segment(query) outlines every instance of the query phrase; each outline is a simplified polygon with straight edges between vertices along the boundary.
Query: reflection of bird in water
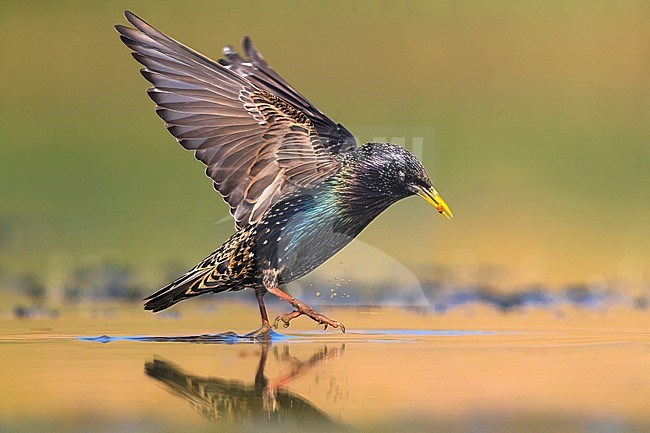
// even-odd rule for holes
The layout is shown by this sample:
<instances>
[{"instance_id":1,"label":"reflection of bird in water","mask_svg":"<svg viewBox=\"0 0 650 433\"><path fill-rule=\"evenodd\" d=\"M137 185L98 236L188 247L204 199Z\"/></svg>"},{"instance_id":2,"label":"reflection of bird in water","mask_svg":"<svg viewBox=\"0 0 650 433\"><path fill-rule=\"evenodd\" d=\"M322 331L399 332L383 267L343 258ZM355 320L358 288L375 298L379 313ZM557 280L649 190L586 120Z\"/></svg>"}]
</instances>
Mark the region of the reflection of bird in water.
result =
<instances>
[{"instance_id":1,"label":"reflection of bird in water","mask_svg":"<svg viewBox=\"0 0 650 433\"><path fill-rule=\"evenodd\" d=\"M452 213L433 186L425 169L412 153L398 145L374 142L358 146L351 133L328 118L272 70L246 37L243 44L246 60L228 46L224 50L226 58L216 62L181 44L127 11L126 18L135 28L116 26L123 42L132 49L134 58L143 65L142 74L153 86L148 92L167 128L185 149L191 150L207 166L206 173L229 205L238 231L213 253L184 275L147 298L146 310L161 311L187 298L203 294L252 288L256 292L263 324L256 335L263 335L271 329L262 296L269 292L289 302L295 308L292 312L278 316L275 322L287 325L294 318L304 314L319 323L346 330L341 323L330 319L284 292L280 287L312 271L355 238L374 218L398 200L414 195L420 195L450 219Z\"/></svg>"},{"instance_id":2,"label":"reflection of bird in water","mask_svg":"<svg viewBox=\"0 0 650 433\"><path fill-rule=\"evenodd\" d=\"M254 381L252 385L236 380L212 377L198 377L184 372L181 368L161 359L156 359L145 364L146 374L164 384L169 391L184 398L206 418L223 425L252 426L261 426L275 424L297 427L319 427L338 426L339 430L346 427L336 423L327 415L304 398L285 389L288 384L317 366L331 359L341 357L344 351L344 344L339 348L331 349L326 347L316 353L309 359L303 362L289 355L288 348L279 358L292 364L289 372L269 380L265 375L264 371L267 360L270 343L264 343Z\"/></svg>"}]
</instances>

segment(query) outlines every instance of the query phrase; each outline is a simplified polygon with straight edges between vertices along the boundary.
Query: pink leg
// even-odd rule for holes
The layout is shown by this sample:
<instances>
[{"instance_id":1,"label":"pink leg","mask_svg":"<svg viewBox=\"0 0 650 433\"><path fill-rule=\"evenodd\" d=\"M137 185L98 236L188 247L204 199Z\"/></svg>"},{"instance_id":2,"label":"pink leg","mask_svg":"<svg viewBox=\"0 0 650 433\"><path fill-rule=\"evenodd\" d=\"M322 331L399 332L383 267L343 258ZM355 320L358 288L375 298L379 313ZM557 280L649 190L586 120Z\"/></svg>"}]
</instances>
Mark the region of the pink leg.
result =
<instances>
[{"instance_id":1,"label":"pink leg","mask_svg":"<svg viewBox=\"0 0 650 433\"><path fill-rule=\"evenodd\" d=\"M263 283L267 291L277 296L291 304L296 309L289 313L283 314L277 317L274 322L274 328L278 326L279 322L282 322L285 328L289 326L291 320L302 315L306 315L318 323L325 325L325 330L329 326L341 329L342 332L345 332L345 327L342 323L330 319L324 315L319 313L301 301L293 297L279 288L277 284L277 271L267 269L264 273Z\"/></svg>"}]
</instances>

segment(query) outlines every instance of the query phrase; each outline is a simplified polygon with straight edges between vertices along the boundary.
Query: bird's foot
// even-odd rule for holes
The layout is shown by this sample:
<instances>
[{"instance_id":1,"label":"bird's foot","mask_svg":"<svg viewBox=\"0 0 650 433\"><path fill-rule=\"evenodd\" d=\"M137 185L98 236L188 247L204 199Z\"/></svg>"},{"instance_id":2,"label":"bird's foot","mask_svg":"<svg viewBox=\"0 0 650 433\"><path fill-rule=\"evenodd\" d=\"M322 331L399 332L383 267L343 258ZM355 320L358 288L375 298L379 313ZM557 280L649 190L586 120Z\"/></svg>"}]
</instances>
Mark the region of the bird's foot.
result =
<instances>
[{"instance_id":1,"label":"bird's foot","mask_svg":"<svg viewBox=\"0 0 650 433\"><path fill-rule=\"evenodd\" d=\"M245 335L244 337L257 340L271 340L272 325L267 321L265 321L260 328Z\"/></svg>"},{"instance_id":2,"label":"bird's foot","mask_svg":"<svg viewBox=\"0 0 650 433\"><path fill-rule=\"evenodd\" d=\"M295 310L289 313L282 314L276 317L273 326L277 329L279 325L279 322L282 322L284 328L288 328L291 320L302 315L301 311Z\"/></svg>"},{"instance_id":3,"label":"bird's foot","mask_svg":"<svg viewBox=\"0 0 650 433\"><path fill-rule=\"evenodd\" d=\"M291 320L304 314L320 324L324 324L326 329L330 326L334 328L338 328L345 333L345 326L340 322L332 320L316 311L301 301L289 295L278 287L278 274L281 270L273 269L265 269L263 272L263 284L266 290L291 304L296 310L279 316L274 320L274 326L276 329L281 321L286 329L289 325Z\"/></svg>"},{"instance_id":4,"label":"bird's foot","mask_svg":"<svg viewBox=\"0 0 650 433\"><path fill-rule=\"evenodd\" d=\"M340 322L331 319L309 307L301 302L294 299L295 303L293 303L296 308L294 311L280 315L274 320L274 326L276 329L281 321L285 328L289 327L291 320L302 315L306 315L318 323L324 325L326 330L330 326L334 328L339 328L344 334L346 330L345 326Z\"/></svg>"}]
</instances>

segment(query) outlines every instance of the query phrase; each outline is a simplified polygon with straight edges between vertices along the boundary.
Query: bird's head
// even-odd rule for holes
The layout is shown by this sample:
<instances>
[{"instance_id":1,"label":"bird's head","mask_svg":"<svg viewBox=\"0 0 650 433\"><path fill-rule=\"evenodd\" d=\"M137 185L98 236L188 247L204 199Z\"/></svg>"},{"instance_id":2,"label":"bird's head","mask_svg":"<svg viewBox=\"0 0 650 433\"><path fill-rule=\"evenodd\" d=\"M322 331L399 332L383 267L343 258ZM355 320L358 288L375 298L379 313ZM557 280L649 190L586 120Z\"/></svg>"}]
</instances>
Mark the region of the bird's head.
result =
<instances>
[{"instance_id":1,"label":"bird's head","mask_svg":"<svg viewBox=\"0 0 650 433\"><path fill-rule=\"evenodd\" d=\"M387 200L393 202L412 195L418 195L436 208L439 213L450 219L454 216L448 206L433 186L427 172L422 164L415 155L403 147L388 143L375 142L365 144L358 149L357 160L360 170L356 170L366 188L372 191L375 197L383 197Z\"/></svg>"}]
</instances>

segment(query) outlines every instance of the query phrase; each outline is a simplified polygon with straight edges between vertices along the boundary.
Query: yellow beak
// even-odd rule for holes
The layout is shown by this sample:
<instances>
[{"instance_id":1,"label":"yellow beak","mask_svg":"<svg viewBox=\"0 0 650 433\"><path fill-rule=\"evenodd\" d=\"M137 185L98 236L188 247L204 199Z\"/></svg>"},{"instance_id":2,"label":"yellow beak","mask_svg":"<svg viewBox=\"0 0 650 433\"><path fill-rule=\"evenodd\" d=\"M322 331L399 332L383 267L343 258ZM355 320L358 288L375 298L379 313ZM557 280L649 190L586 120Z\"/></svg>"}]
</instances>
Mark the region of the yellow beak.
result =
<instances>
[{"instance_id":1,"label":"yellow beak","mask_svg":"<svg viewBox=\"0 0 650 433\"><path fill-rule=\"evenodd\" d=\"M421 188L417 194L437 209L439 213L443 215L449 219L453 219L453 214L446 203L439 194L434 188L427 189Z\"/></svg>"}]
</instances>

